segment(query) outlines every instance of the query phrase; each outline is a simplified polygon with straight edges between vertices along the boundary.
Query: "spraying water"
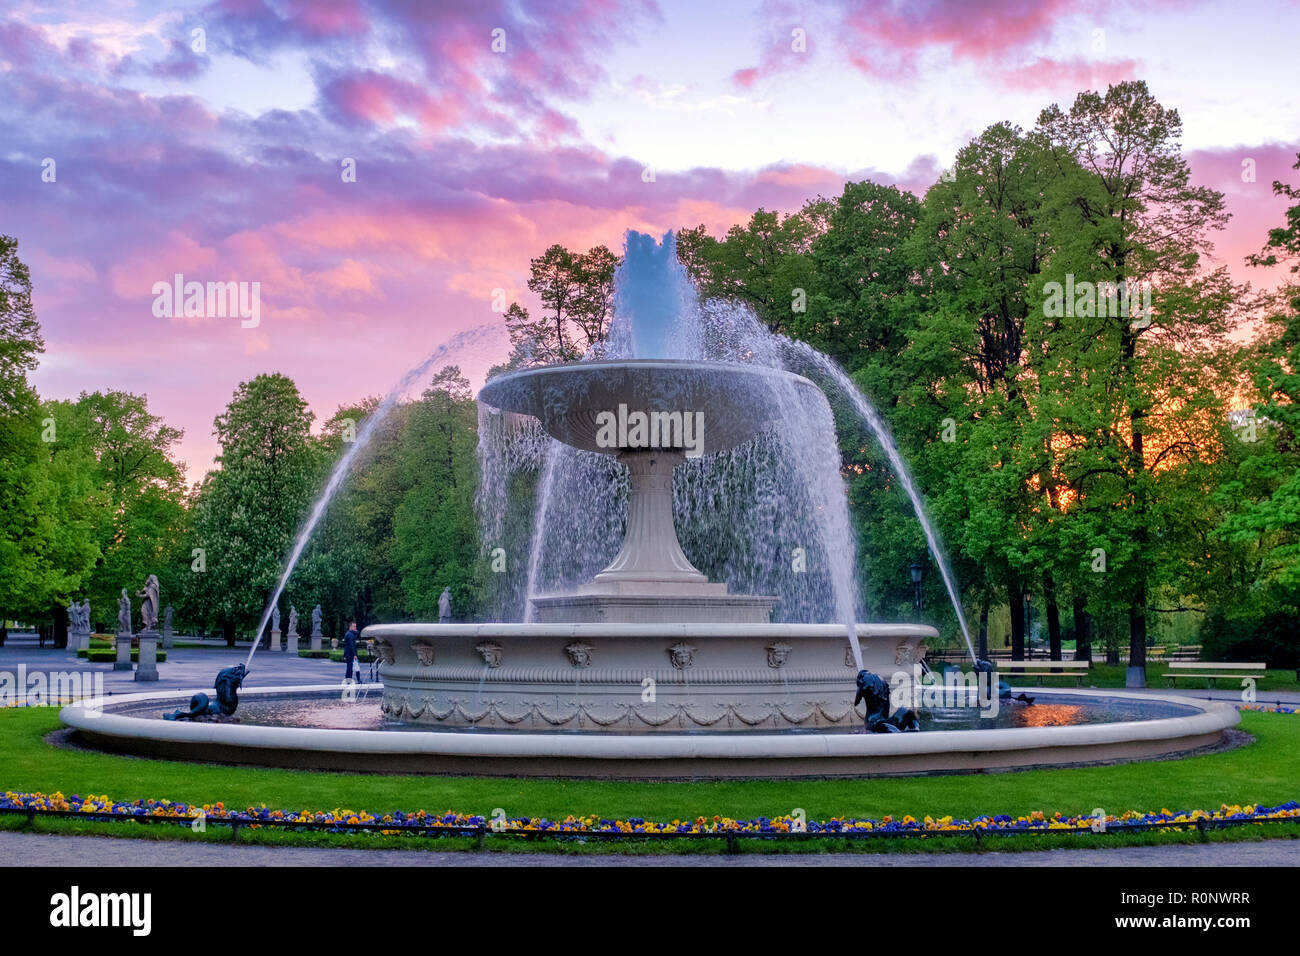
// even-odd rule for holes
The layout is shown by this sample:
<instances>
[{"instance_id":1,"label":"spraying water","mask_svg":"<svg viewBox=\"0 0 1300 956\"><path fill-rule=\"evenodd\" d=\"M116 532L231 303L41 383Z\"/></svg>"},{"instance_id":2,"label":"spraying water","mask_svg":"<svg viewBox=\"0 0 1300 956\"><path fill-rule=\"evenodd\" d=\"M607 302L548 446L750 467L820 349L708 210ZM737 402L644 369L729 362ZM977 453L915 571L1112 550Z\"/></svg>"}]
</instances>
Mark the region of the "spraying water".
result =
<instances>
[{"instance_id":1,"label":"spraying water","mask_svg":"<svg viewBox=\"0 0 1300 956\"><path fill-rule=\"evenodd\" d=\"M493 325L460 333L438 348L419 364L406 372L379 405L364 421L355 438L336 464L305 522L300 529L281 576L262 614L245 666L249 667L260 644L261 636L314 530L345 481L353 464L385 421L402 396L434 367L446 363L448 358L474 347L481 347L489 340L500 336L502 329Z\"/></svg>"},{"instance_id":2,"label":"spraying water","mask_svg":"<svg viewBox=\"0 0 1300 956\"><path fill-rule=\"evenodd\" d=\"M855 623L862 618L856 574L856 536L850 518L833 415L824 396L812 404L792 390L776 395L781 414L771 431L744 446L685 462L674 474L674 515L682 547L696 567L740 592L778 596L777 619L789 621L837 621L845 625L854 657L861 666ZM629 231L616 279L615 315L598 357L612 359L664 358L732 362L803 372L813 369L846 398L880 444L909 499L942 576L969 652L975 657L954 576L913 479L879 413L836 363L810 346L769 331L748 308L720 301L701 302L677 255L672 232L659 244L650 236ZM541 472L535 495L526 580L514 608L515 619L529 619L534 595L565 590L591 578L612 559L626 517L625 472L609 457L553 445L534 423L503 429L500 415L482 420L480 451L484 484L477 499L481 524L499 534L507 477L518 468ZM807 571L791 574L791 550L807 551Z\"/></svg>"},{"instance_id":3,"label":"spraying water","mask_svg":"<svg viewBox=\"0 0 1300 956\"><path fill-rule=\"evenodd\" d=\"M938 536L925 508L923 498L915 486L914 480L893 439L890 430L878 411L838 364L806 343L786 339L788 347L798 352L829 377L848 398L860 416L866 423L884 452L910 501L927 542L930 551L938 566L972 660L977 660L953 574Z\"/></svg>"}]
</instances>

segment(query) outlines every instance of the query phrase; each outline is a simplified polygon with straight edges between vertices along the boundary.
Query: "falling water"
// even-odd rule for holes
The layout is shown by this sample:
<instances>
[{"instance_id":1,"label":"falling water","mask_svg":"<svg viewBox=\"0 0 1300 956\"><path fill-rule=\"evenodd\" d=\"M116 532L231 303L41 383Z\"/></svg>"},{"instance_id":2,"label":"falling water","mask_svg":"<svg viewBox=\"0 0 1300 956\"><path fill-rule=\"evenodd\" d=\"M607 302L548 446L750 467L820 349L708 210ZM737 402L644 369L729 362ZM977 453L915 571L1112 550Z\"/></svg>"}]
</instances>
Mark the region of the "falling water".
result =
<instances>
[{"instance_id":1,"label":"falling water","mask_svg":"<svg viewBox=\"0 0 1300 956\"><path fill-rule=\"evenodd\" d=\"M770 429L742 447L686 461L674 474L674 517L683 551L712 580L724 580L737 592L776 595L779 620L844 623L855 660L862 666L855 625L862 615L855 572L856 548L831 406L819 391L813 401L786 380L773 380L780 416ZM616 275L615 316L600 357L610 359L663 358L741 363L797 372L810 364L842 390L879 441L907 493L942 575L969 649L971 644L955 581L913 481L880 416L838 365L811 347L771 332L745 307L717 301L701 302L676 254L671 232L658 244L651 237L629 231L623 260ZM506 424L506 416L491 413L480 421L483 482L477 501L487 546L500 534L509 473L520 468L542 472L535 495L526 583L516 618L527 618L534 595L573 588L608 565L621 540L626 514L626 471L610 456L580 451L550 441L534 422ZM791 573L791 548L806 550L806 572Z\"/></svg>"},{"instance_id":2,"label":"falling water","mask_svg":"<svg viewBox=\"0 0 1300 956\"><path fill-rule=\"evenodd\" d=\"M261 640L261 636L314 530L336 494L343 485L352 465L384 422L401 397L419 380L435 367L444 363L450 357L477 347L482 348L503 332L499 326L488 326L462 332L438 348L419 364L406 372L379 405L364 421L355 438L336 464L305 522L300 529L281 576L262 614L246 664L250 665Z\"/></svg>"},{"instance_id":3,"label":"falling water","mask_svg":"<svg viewBox=\"0 0 1300 956\"><path fill-rule=\"evenodd\" d=\"M977 659L953 574L935 529L925 508L923 499L916 487L911 473L896 446L889 429L878 411L838 364L806 343L788 340L791 348L803 355L821 371L831 378L852 403L860 416L866 423L889 460L891 467L905 490L945 584L967 647L973 661Z\"/></svg>"}]
</instances>

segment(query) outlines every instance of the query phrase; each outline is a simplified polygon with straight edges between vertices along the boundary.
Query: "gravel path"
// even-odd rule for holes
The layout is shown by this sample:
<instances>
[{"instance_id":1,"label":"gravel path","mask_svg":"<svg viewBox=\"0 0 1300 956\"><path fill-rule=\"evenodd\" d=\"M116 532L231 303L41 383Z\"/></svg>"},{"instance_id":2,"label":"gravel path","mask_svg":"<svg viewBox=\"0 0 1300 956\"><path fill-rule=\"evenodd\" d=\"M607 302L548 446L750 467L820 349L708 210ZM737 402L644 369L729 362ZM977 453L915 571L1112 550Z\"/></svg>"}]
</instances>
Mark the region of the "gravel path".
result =
<instances>
[{"instance_id":1,"label":"gravel path","mask_svg":"<svg viewBox=\"0 0 1300 956\"><path fill-rule=\"evenodd\" d=\"M754 866L763 867L928 866L951 867L1009 866L1169 866L1300 866L1300 840L1133 847L1093 850L924 854L743 854L736 856L576 856L553 853L453 852L235 846L133 838L70 836L0 832L0 867L37 866L147 866L152 867L209 865L224 866L309 866L322 865L387 867L560 866Z\"/></svg>"}]
</instances>

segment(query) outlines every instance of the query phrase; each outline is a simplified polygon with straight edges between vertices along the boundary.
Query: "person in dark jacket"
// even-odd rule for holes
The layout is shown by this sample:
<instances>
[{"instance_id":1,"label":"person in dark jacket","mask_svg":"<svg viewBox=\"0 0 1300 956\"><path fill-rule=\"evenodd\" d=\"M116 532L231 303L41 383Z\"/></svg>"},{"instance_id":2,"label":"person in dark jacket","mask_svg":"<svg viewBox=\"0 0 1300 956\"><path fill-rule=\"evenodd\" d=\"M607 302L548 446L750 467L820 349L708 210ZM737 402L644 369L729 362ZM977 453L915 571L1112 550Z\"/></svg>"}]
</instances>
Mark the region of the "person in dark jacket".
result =
<instances>
[{"instance_id":1,"label":"person in dark jacket","mask_svg":"<svg viewBox=\"0 0 1300 956\"><path fill-rule=\"evenodd\" d=\"M349 622L349 628L344 637L344 654L346 667L345 680L353 680L353 669L357 654L358 635L356 621Z\"/></svg>"}]
</instances>

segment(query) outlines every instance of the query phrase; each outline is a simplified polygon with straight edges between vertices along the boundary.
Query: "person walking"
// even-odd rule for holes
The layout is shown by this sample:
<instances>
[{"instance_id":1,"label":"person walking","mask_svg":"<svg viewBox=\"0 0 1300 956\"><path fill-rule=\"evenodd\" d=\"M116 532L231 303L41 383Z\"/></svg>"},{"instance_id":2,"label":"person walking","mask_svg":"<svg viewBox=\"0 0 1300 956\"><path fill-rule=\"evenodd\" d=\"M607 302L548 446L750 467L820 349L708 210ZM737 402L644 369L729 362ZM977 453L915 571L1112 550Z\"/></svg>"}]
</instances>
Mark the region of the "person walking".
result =
<instances>
[{"instance_id":1,"label":"person walking","mask_svg":"<svg viewBox=\"0 0 1300 956\"><path fill-rule=\"evenodd\" d=\"M345 676L345 681L351 681L353 677L353 669L357 654L357 645L358 637L356 621L349 622L349 628L344 637L344 654L346 667Z\"/></svg>"}]
</instances>

